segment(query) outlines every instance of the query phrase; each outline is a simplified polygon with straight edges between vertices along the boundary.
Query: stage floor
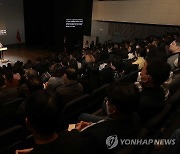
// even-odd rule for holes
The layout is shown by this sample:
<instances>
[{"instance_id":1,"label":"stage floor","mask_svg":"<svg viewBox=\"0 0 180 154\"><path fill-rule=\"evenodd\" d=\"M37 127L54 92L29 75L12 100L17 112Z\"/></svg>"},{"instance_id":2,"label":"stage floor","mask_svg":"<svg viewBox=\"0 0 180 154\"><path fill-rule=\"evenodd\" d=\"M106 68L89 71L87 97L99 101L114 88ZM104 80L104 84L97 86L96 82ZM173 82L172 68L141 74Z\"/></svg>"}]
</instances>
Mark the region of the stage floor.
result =
<instances>
[{"instance_id":1,"label":"stage floor","mask_svg":"<svg viewBox=\"0 0 180 154\"><path fill-rule=\"evenodd\" d=\"M14 46L16 45L9 45L11 46L7 46L7 50L3 51L3 59L5 60L0 60L0 66L4 65L8 65L6 64L9 63L14 64L17 60L18 62L18 60L23 62L26 63L29 59L33 61L39 57L43 57L52 55L53 53L57 53L57 51L49 50L42 48L38 47L34 48L36 47L27 47L24 45Z\"/></svg>"}]
</instances>

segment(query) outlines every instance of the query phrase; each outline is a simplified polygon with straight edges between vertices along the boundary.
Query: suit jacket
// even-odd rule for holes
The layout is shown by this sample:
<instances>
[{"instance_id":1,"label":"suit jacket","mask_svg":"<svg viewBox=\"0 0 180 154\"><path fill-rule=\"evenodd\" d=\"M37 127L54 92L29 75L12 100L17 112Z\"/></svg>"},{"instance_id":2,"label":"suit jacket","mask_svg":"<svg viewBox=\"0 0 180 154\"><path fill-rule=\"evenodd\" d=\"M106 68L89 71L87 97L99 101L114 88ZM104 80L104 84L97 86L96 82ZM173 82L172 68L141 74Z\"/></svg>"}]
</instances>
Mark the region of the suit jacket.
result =
<instances>
[{"instance_id":1,"label":"suit jacket","mask_svg":"<svg viewBox=\"0 0 180 154\"><path fill-rule=\"evenodd\" d=\"M6 88L0 88L0 103L4 103L15 99L18 98L19 98L19 94L17 88L8 88L4 87Z\"/></svg>"},{"instance_id":2,"label":"suit jacket","mask_svg":"<svg viewBox=\"0 0 180 154\"><path fill-rule=\"evenodd\" d=\"M144 122L148 120L152 117L159 113L161 110L162 112L162 110L165 105L165 93L162 87L150 87L148 88L143 88L143 89L140 94L140 98L139 111L142 121Z\"/></svg>"},{"instance_id":3,"label":"suit jacket","mask_svg":"<svg viewBox=\"0 0 180 154\"><path fill-rule=\"evenodd\" d=\"M62 98L64 103L68 102L74 99L83 95L83 86L79 83L76 81L71 81L67 83L65 83L61 86L57 88L56 89L57 95L58 95Z\"/></svg>"},{"instance_id":4,"label":"suit jacket","mask_svg":"<svg viewBox=\"0 0 180 154\"><path fill-rule=\"evenodd\" d=\"M178 57L180 52L179 52L172 54L168 57L167 62L167 63L171 65L171 70L177 69L176 68L176 67L174 63L175 61Z\"/></svg>"},{"instance_id":5,"label":"suit jacket","mask_svg":"<svg viewBox=\"0 0 180 154\"><path fill-rule=\"evenodd\" d=\"M137 114L133 113L132 116L126 119L116 120L108 119L104 121L97 123L96 124L91 126L86 129L83 130L80 134L83 140L84 146L86 147L87 151L93 154L104 153L108 153L112 154L117 150L120 148L121 148L125 147L121 145L120 140L121 139L127 139L136 138L136 137L140 130L141 125L140 122L140 118ZM111 150L111 142L113 138L117 141L116 142L115 147L114 146ZM117 142L118 140L118 144Z\"/></svg>"}]
</instances>

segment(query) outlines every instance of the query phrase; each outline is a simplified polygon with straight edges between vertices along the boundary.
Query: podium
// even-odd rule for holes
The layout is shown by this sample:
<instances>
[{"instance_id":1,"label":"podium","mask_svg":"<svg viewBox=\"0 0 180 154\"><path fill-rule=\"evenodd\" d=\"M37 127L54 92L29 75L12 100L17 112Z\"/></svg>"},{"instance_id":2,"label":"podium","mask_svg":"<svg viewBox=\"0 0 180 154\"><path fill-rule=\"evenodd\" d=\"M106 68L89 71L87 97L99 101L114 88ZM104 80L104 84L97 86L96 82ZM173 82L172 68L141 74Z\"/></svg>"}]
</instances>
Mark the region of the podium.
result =
<instances>
[{"instance_id":1,"label":"podium","mask_svg":"<svg viewBox=\"0 0 180 154\"><path fill-rule=\"evenodd\" d=\"M3 47L1 48L0 49L0 57L1 57L0 61L3 63L4 62L8 62L10 60L4 59L3 52L7 50L7 47Z\"/></svg>"}]
</instances>

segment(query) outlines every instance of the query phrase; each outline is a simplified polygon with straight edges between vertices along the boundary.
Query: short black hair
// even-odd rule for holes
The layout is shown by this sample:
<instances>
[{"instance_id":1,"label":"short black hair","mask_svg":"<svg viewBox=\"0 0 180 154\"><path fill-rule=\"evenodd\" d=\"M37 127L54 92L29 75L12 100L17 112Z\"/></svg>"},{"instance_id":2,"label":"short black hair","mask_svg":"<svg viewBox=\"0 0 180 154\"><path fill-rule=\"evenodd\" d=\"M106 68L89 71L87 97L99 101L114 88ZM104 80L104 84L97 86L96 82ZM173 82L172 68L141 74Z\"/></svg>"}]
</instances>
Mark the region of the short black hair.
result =
<instances>
[{"instance_id":1,"label":"short black hair","mask_svg":"<svg viewBox=\"0 0 180 154\"><path fill-rule=\"evenodd\" d=\"M123 70L123 65L124 67L123 63L123 59L120 57L114 57L112 60L112 65L120 72L124 71Z\"/></svg>"},{"instance_id":2,"label":"short black hair","mask_svg":"<svg viewBox=\"0 0 180 154\"><path fill-rule=\"evenodd\" d=\"M175 40L177 46L180 46L180 37L177 37Z\"/></svg>"},{"instance_id":3,"label":"short black hair","mask_svg":"<svg viewBox=\"0 0 180 154\"><path fill-rule=\"evenodd\" d=\"M163 56L160 51L156 50L153 51L148 53L147 58L146 56L147 68L146 68L148 75L150 75L151 76L154 83L154 84L158 86L164 83L168 78L171 70L171 66L167 63L167 59L165 58L163 58Z\"/></svg>"},{"instance_id":4,"label":"short black hair","mask_svg":"<svg viewBox=\"0 0 180 154\"><path fill-rule=\"evenodd\" d=\"M43 83L40 78L35 76L30 76L32 77L28 78L27 83L28 90L31 92L36 90L43 89Z\"/></svg>"},{"instance_id":5,"label":"short black hair","mask_svg":"<svg viewBox=\"0 0 180 154\"><path fill-rule=\"evenodd\" d=\"M58 127L58 110L56 104L54 95L50 91L46 90L38 90L34 92L28 97L28 98L26 102L26 115L29 121L32 128L37 132L43 135L49 135L55 132L57 132L56 131Z\"/></svg>"},{"instance_id":6,"label":"short black hair","mask_svg":"<svg viewBox=\"0 0 180 154\"><path fill-rule=\"evenodd\" d=\"M1 74L0 77L0 87L4 86L5 84L5 80L3 76Z\"/></svg>"},{"instance_id":7,"label":"short black hair","mask_svg":"<svg viewBox=\"0 0 180 154\"><path fill-rule=\"evenodd\" d=\"M167 57L163 55L162 56L162 51L158 49L155 49L147 53L147 55L145 59L149 65L149 63L156 63L167 62Z\"/></svg>"},{"instance_id":8,"label":"short black hair","mask_svg":"<svg viewBox=\"0 0 180 154\"><path fill-rule=\"evenodd\" d=\"M77 70L75 68L69 67L66 69L66 75L68 80L76 80L78 76Z\"/></svg>"},{"instance_id":9,"label":"short black hair","mask_svg":"<svg viewBox=\"0 0 180 154\"><path fill-rule=\"evenodd\" d=\"M26 72L25 73L27 77L28 78L34 76L38 76L38 72L36 70L32 69L28 69L24 71Z\"/></svg>"},{"instance_id":10,"label":"short black hair","mask_svg":"<svg viewBox=\"0 0 180 154\"><path fill-rule=\"evenodd\" d=\"M62 77L64 74L64 70L61 64L58 63L54 65L53 75L56 77Z\"/></svg>"},{"instance_id":11,"label":"short black hair","mask_svg":"<svg viewBox=\"0 0 180 154\"><path fill-rule=\"evenodd\" d=\"M119 82L120 83L115 83L111 84L107 90L107 93L108 99L111 104L115 105L119 112L120 112L126 115L131 115L135 110L136 112L137 107L139 103L140 96L138 88L133 84L129 83Z\"/></svg>"},{"instance_id":12,"label":"short black hair","mask_svg":"<svg viewBox=\"0 0 180 154\"><path fill-rule=\"evenodd\" d=\"M158 86L164 83L169 77L171 69L171 67L167 62L163 62L163 60L161 63L157 62L153 62L148 64L146 69L148 74L149 75L150 75L152 79L154 84Z\"/></svg>"},{"instance_id":13,"label":"short black hair","mask_svg":"<svg viewBox=\"0 0 180 154\"><path fill-rule=\"evenodd\" d=\"M13 79L13 72L9 70L5 72L6 81L7 80L11 82Z\"/></svg>"}]
</instances>

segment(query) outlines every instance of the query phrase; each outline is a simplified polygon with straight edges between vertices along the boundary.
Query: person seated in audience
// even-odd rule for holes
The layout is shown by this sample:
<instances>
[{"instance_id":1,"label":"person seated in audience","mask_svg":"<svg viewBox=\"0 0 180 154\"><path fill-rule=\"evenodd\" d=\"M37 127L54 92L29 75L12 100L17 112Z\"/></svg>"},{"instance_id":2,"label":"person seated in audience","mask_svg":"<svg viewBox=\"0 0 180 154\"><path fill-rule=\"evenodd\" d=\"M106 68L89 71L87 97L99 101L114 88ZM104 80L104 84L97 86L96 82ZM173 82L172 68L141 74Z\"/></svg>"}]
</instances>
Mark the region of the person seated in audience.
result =
<instances>
[{"instance_id":1,"label":"person seated in audience","mask_svg":"<svg viewBox=\"0 0 180 154\"><path fill-rule=\"evenodd\" d=\"M19 81L20 82L21 78L21 74L19 74L23 72L21 72L22 70L22 68L21 70L19 66L19 69L17 64L13 66L15 67L12 68L13 74L13 78ZM20 85L20 83L18 84Z\"/></svg>"},{"instance_id":2,"label":"person seated in audience","mask_svg":"<svg viewBox=\"0 0 180 154\"><path fill-rule=\"evenodd\" d=\"M170 65L171 65L171 69L173 73L172 79L171 82L170 81L167 85L169 89L172 94L180 87L180 37L176 38L170 45L169 49L171 52L171 53L168 58L168 60L167 60Z\"/></svg>"},{"instance_id":3,"label":"person seated in audience","mask_svg":"<svg viewBox=\"0 0 180 154\"><path fill-rule=\"evenodd\" d=\"M71 59L70 57L69 63L69 67L71 67L77 70L80 69L78 67L78 63L76 59L71 55L70 54Z\"/></svg>"},{"instance_id":4,"label":"person seated in audience","mask_svg":"<svg viewBox=\"0 0 180 154\"><path fill-rule=\"evenodd\" d=\"M180 37L176 38L170 45L169 50L170 50L172 54L170 54L167 61L171 66L171 70L176 70L174 69L178 68L178 61L177 63L180 52Z\"/></svg>"},{"instance_id":5,"label":"person seated in audience","mask_svg":"<svg viewBox=\"0 0 180 154\"><path fill-rule=\"evenodd\" d=\"M0 76L0 104L3 103L13 100L17 98L19 98L19 93L17 88L15 87L10 87L12 88L6 87L5 80L5 79L1 74Z\"/></svg>"},{"instance_id":6,"label":"person seated in audience","mask_svg":"<svg viewBox=\"0 0 180 154\"><path fill-rule=\"evenodd\" d=\"M61 64L55 64L51 73L51 76L47 82L47 89L51 89L53 90L60 86L64 84L64 80L63 77L64 73L64 69L62 68Z\"/></svg>"},{"instance_id":7,"label":"person seated in audience","mask_svg":"<svg viewBox=\"0 0 180 154\"><path fill-rule=\"evenodd\" d=\"M86 40L84 45L84 49L89 49L89 42L90 41Z\"/></svg>"},{"instance_id":8,"label":"person seated in audience","mask_svg":"<svg viewBox=\"0 0 180 154\"><path fill-rule=\"evenodd\" d=\"M31 68L27 69L25 69L25 75L27 79L31 77L32 76L36 76L37 77L38 76L38 72L35 70Z\"/></svg>"},{"instance_id":9,"label":"person seated in audience","mask_svg":"<svg viewBox=\"0 0 180 154\"><path fill-rule=\"evenodd\" d=\"M160 58L156 52L149 52L145 60L144 66L139 74L140 81L139 81L142 87L140 94L140 101L139 108L139 112L143 120L143 121L147 120L153 116L154 116L160 112L163 108L165 106L165 102L164 102L167 96L164 89L166 89L162 86L165 81L169 78L170 72L171 69L169 64Z\"/></svg>"},{"instance_id":10,"label":"person seated in audience","mask_svg":"<svg viewBox=\"0 0 180 154\"><path fill-rule=\"evenodd\" d=\"M123 61L121 57L116 57L114 58L111 60L110 61L109 67L107 63L107 66L103 66L105 67L100 71L100 79L102 83L102 84L107 83L111 83L119 78L123 76ZM103 65L105 65L104 63Z\"/></svg>"},{"instance_id":11,"label":"person seated in audience","mask_svg":"<svg viewBox=\"0 0 180 154\"><path fill-rule=\"evenodd\" d=\"M24 93L26 94L23 94L27 97L25 97L25 101L23 101L19 106L16 113L17 113L17 115L19 123L24 125L24 120L26 112L26 100L29 95L33 92L37 90L43 89L44 87L42 82L39 77L38 77L33 76L29 78L26 83L27 87L27 89L24 89Z\"/></svg>"},{"instance_id":12,"label":"person seated in audience","mask_svg":"<svg viewBox=\"0 0 180 154\"><path fill-rule=\"evenodd\" d=\"M90 48L91 50L94 49L95 45L95 42L92 40L90 44Z\"/></svg>"},{"instance_id":13,"label":"person seated in audience","mask_svg":"<svg viewBox=\"0 0 180 154\"><path fill-rule=\"evenodd\" d=\"M88 51L85 51L84 56L83 67L85 65L89 65L95 62L95 59L93 55L90 50L86 50Z\"/></svg>"},{"instance_id":14,"label":"person seated in audience","mask_svg":"<svg viewBox=\"0 0 180 154\"><path fill-rule=\"evenodd\" d=\"M144 57L145 53L144 55L145 51L144 53L143 49L139 48L137 50L136 48L135 54L137 58L136 61L135 61L131 64L137 64L138 65L138 69L141 70L144 65L145 59L144 61Z\"/></svg>"},{"instance_id":15,"label":"person seated in audience","mask_svg":"<svg viewBox=\"0 0 180 154\"><path fill-rule=\"evenodd\" d=\"M83 87L81 83L77 82L78 73L77 75L77 70L73 68L69 67L66 70L64 76L63 74L64 83L63 85L56 88L56 92L58 96L60 96L63 100L64 103L66 103L74 99L83 95Z\"/></svg>"},{"instance_id":16,"label":"person seated in audience","mask_svg":"<svg viewBox=\"0 0 180 154\"><path fill-rule=\"evenodd\" d=\"M19 85L19 80L15 79L13 75L13 72L11 70L7 70L5 73L5 78L6 82L5 83L7 88L13 88L13 87L17 88Z\"/></svg>"},{"instance_id":17,"label":"person seated in audience","mask_svg":"<svg viewBox=\"0 0 180 154\"><path fill-rule=\"evenodd\" d=\"M31 94L28 98L26 102L26 115L25 119L27 128L32 132L35 144L32 148L23 150L16 150L16 153L22 153L26 151L27 151L31 154L61 154L59 153L66 154L82 154L85 152L82 152L83 148L81 140L76 136L73 133L66 131L57 132L57 130L59 119L58 120L59 115L54 95L50 91L46 90L39 90L32 93Z\"/></svg>"},{"instance_id":18,"label":"person seated in audience","mask_svg":"<svg viewBox=\"0 0 180 154\"><path fill-rule=\"evenodd\" d=\"M109 144L111 145L114 140L114 137L118 137L115 139L123 139L127 138L131 139L132 138L136 138L141 126L140 118L136 112L135 112L137 108L139 101L139 92L137 87L132 84L128 83L114 83L108 88L107 93L108 100L106 102L106 103L108 114L109 115L101 120L100 121L98 116L97 121L97 122L92 123L91 120L81 121L80 122L76 124L76 129L72 129L71 131L75 131L80 134L80 135L87 150L94 154L97 153L114 153L117 149L122 148L120 143L111 148L108 148ZM111 141L108 139L112 139ZM79 132L76 131L78 130Z\"/></svg>"}]
</instances>

